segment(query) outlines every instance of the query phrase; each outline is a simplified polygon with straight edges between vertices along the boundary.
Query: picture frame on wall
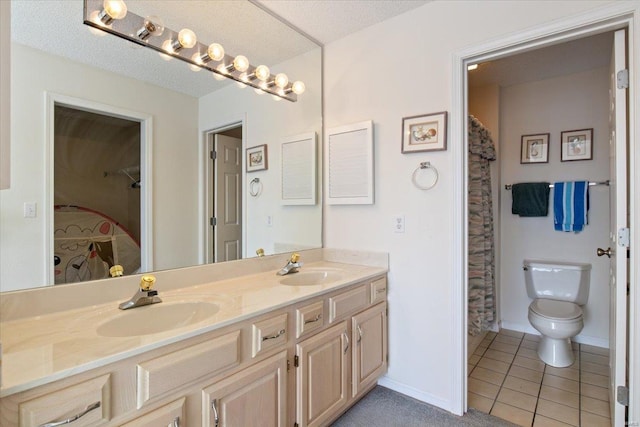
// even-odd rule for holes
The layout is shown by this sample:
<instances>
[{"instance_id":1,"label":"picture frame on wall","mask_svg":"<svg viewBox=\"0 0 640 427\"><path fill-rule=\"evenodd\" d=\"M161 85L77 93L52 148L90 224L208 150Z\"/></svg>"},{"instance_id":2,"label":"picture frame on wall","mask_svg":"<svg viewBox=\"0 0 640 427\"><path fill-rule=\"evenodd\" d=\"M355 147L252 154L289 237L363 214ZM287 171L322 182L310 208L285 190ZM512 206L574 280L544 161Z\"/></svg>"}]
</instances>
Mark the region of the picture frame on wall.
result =
<instances>
[{"instance_id":1,"label":"picture frame on wall","mask_svg":"<svg viewBox=\"0 0 640 427\"><path fill-rule=\"evenodd\" d=\"M541 133L539 134L522 135L521 140L521 156L520 163L523 164L548 163L549 159L549 147L550 133Z\"/></svg>"},{"instance_id":2,"label":"picture frame on wall","mask_svg":"<svg viewBox=\"0 0 640 427\"><path fill-rule=\"evenodd\" d=\"M262 170L268 170L267 144L263 144L258 146L252 147L246 149L246 168L247 172L252 172Z\"/></svg>"},{"instance_id":3,"label":"picture frame on wall","mask_svg":"<svg viewBox=\"0 0 640 427\"><path fill-rule=\"evenodd\" d=\"M422 115L405 117L402 122L402 153L422 152L433 151L442 151L447 149L447 111Z\"/></svg>"},{"instance_id":4,"label":"picture frame on wall","mask_svg":"<svg viewBox=\"0 0 640 427\"><path fill-rule=\"evenodd\" d=\"M574 130L561 132L561 162L587 160L592 160L593 156L593 128L588 129Z\"/></svg>"}]
</instances>

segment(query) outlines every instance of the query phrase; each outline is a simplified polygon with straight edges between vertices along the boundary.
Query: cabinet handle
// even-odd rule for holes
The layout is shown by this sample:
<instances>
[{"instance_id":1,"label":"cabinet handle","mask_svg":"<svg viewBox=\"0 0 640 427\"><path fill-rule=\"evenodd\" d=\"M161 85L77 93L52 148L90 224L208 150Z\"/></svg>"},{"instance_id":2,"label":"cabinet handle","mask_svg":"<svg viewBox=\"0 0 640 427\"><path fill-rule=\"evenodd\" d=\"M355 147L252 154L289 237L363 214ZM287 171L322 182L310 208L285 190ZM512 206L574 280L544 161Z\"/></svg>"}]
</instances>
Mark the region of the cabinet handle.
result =
<instances>
[{"instance_id":1,"label":"cabinet handle","mask_svg":"<svg viewBox=\"0 0 640 427\"><path fill-rule=\"evenodd\" d=\"M180 427L180 417L178 416L167 426L170 427Z\"/></svg>"},{"instance_id":2,"label":"cabinet handle","mask_svg":"<svg viewBox=\"0 0 640 427\"><path fill-rule=\"evenodd\" d=\"M281 329L277 334L269 335L271 336L266 336L262 337L262 341L266 341L266 340L279 338L281 336L285 334L285 329Z\"/></svg>"},{"instance_id":3,"label":"cabinet handle","mask_svg":"<svg viewBox=\"0 0 640 427\"><path fill-rule=\"evenodd\" d=\"M219 425L219 416L217 408L217 399L213 399L211 404L212 410L214 414L214 427L218 427Z\"/></svg>"},{"instance_id":4,"label":"cabinet handle","mask_svg":"<svg viewBox=\"0 0 640 427\"><path fill-rule=\"evenodd\" d=\"M62 421L46 423L39 426L40 427L55 427L71 423L77 420L85 415L91 411L100 407L102 402L98 401L92 404L88 405L84 410L77 414L67 419Z\"/></svg>"},{"instance_id":5,"label":"cabinet handle","mask_svg":"<svg viewBox=\"0 0 640 427\"><path fill-rule=\"evenodd\" d=\"M348 336L344 331L342 334L344 337L346 341L346 345L344 349L344 354L346 354L349 348L350 342Z\"/></svg>"},{"instance_id":6,"label":"cabinet handle","mask_svg":"<svg viewBox=\"0 0 640 427\"><path fill-rule=\"evenodd\" d=\"M307 324L316 322L322 318L322 314L318 314L314 319L305 320L304 322L305 326Z\"/></svg>"},{"instance_id":7,"label":"cabinet handle","mask_svg":"<svg viewBox=\"0 0 640 427\"><path fill-rule=\"evenodd\" d=\"M357 343L360 343L362 339L363 335L362 329L361 329L360 325L357 325L358 334L359 334L358 338Z\"/></svg>"},{"instance_id":8,"label":"cabinet handle","mask_svg":"<svg viewBox=\"0 0 640 427\"><path fill-rule=\"evenodd\" d=\"M386 291L386 286L385 288L381 288L376 291L377 295L378 294L382 293Z\"/></svg>"}]
</instances>

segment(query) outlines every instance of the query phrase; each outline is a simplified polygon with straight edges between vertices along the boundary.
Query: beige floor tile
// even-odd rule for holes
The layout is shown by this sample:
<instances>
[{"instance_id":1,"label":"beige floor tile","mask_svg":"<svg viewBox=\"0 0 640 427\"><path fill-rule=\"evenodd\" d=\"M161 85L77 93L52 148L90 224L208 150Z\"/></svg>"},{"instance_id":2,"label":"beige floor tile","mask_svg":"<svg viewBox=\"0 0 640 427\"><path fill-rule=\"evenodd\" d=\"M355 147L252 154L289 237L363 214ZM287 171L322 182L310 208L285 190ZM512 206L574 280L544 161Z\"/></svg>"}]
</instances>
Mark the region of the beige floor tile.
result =
<instances>
[{"instance_id":1,"label":"beige floor tile","mask_svg":"<svg viewBox=\"0 0 640 427\"><path fill-rule=\"evenodd\" d=\"M595 374L590 372L582 372L581 379L582 383L594 385L601 387L608 387L609 379L607 376Z\"/></svg>"},{"instance_id":2,"label":"beige floor tile","mask_svg":"<svg viewBox=\"0 0 640 427\"><path fill-rule=\"evenodd\" d=\"M575 381L579 381L580 377L580 373L578 369L564 368L558 368L550 366L547 366L544 373L557 376L564 378L570 379Z\"/></svg>"},{"instance_id":3,"label":"beige floor tile","mask_svg":"<svg viewBox=\"0 0 640 427\"><path fill-rule=\"evenodd\" d=\"M611 422L610 418L603 417L589 412L582 411L580 415L581 419L582 425L586 427L611 427Z\"/></svg>"},{"instance_id":4,"label":"beige floor tile","mask_svg":"<svg viewBox=\"0 0 640 427\"><path fill-rule=\"evenodd\" d=\"M580 421L579 418L579 410L577 409L554 402L539 398L536 413L568 424L574 426L578 426Z\"/></svg>"},{"instance_id":5,"label":"beige floor tile","mask_svg":"<svg viewBox=\"0 0 640 427\"><path fill-rule=\"evenodd\" d=\"M581 410L595 414L606 418L610 418L610 412L609 403L602 400L592 398L585 396L581 396Z\"/></svg>"},{"instance_id":6,"label":"beige floor tile","mask_svg":"<svg viewBox=\"0 0 640 427\"><path fill-rule=\"evenodd\" d=\"M556 388L545 385L542 385L540 393L540 398L575 408L579 408L580 398L579 394L570 392Z\"/></svg>"},{"instance_id":7,"label":"beige floor tile","mask_svg":"<svg viewBox=\"0 0 640 427\"><path fill-rule=\"evenodd\" d=\"M533 334L526 333L524 337L524 340L529 341L539 342L542 336Z\"/></svg>"},{"instance_id":8,"label":"beige floor tile","mask_svg":"<svg viewBox=\"0 0 640 427\"><path fill-rule=\"evenodd\" d=\"M513 362L514 365L519 366L537 371L543 372L545 368L545 363L540 360L531 359L521 356L516 356Z\"/></svg>"},{"instance_id":9,"label":"beige floor tile","mask_svg":"<svg viewBox=\"0 0 640 427\"><path fill-rule=\"evenodd\" d=\"M489 348L492 349L504 352L511 354L515 354L518 350L518 346L517 345L507 344L496 341L494 341L490 346Z\"/></svg>"},{"instance_id":10,"label":"beige floor tile","mask_svg":"<svg viewBox=\"0 0 640 427\"><path fill-rule=\"evenodd\" d=\"M604 356L585 352L581 353L581 360L585 362L590 362L594 363L608 366L609 364L609 360L608 356Z\"/></svg>"},{"instance_id":11,"label":"beige floor tile","mask_svg":"<svg viewBox=\"0 0 640 427\"><path fill-rule=\"evenodd\" d=\"M499 391L500 387L493 384L470 377L468 380L468 391L491 399L495 399Z\"/></svg>"},{"instance_id":12,"label":"beige floor tile","mask_svg":"<svg viewBox=\"0 0 640 427\"><path fill-rule=\"evenodd\" d=\"M475 367L470 377L480 380L494 384L498 386L501 386L505 376L505 374L490 370L477 366Z\"/></svg>"},{"instance_id":13,"label":"beige floor tile","mask_svg":"<svg viewBox=\"0 0 640 427\"><path fill-rule=\"evenodd\" d=\"M475 365L468 363L467 366L467 375L469 376L472 372L475 367Z\"/></svg>"},{"instance_id":14,"label":"beige floor tile","mask_svg":"<svg viewBox=\"0 0 640 427\"><path fill-rule=\"evenodd\" d=\"M545 374L543 378L542 384L548 386L558 388L567 391L575 393L579 393L579 382L556 376Z\"/></svg>"},{"instance_id":15,"label":"beige floor tile","mask_svg":"<svg viewBox=\"0 0 640 427\"><path fill-rule=\"evenodd\" d=\"M489 337L495 337L497 334L497 332L492 331L488 331L486 336Z\"/></svg>"},{"instance_id":16,"label":"beige floor tile","mask_svg":"<svg viewBox=\"0 0 640 427\"><path fill-rule=\"evenodd\" d=\"M506 363L510 363L514 360L514 355L500 351L491 349L488 349L484 355L484 357L485 357L501 361Z\"/></svg>"},{"instance_id":17,"label":"beige floor tile","mask_svg":"<svg viewBox=\"0 0 640 427\"><path fill-rule=\"evenodd\" d=\"M480 345L475 350L473 354L476 355L483 356L487 350L488 347Z\"/></svg>"},{"instance_id":18,"label":"beige floor tile","mask_svg":"<svg viewBox=\"0 0 640 427\"><path fill-rule=\"evenodd\" d=\"M469 392L468 395L468 406L488 414L491 410L494 403L494 399L488 398L475 393Z\"/></svg>"},{"instance_id":19,"label":"beige floor tile","mask_svg":"<svg viewBox=\"0 0 640 427\"><path fill-rule=\"evenodd\" d=\"M584 372L589 372L605 376L609 376L609 368L607 365L603 365L590 362L582 361L581 366L581 370Z\"/></svg>"},{"instance_id":20,"label":"beige floor tile","mask_svg":"<svg viewBox=\"0 0 640 427\"><path fill-rule=\"evenodd\" d=\"M476 364L480 361L481 357L481 356L473 354L469 357L469 358L468 362L475 365Z\"/></svg>"},{"instance_id":21,"label":"beige floor tile","mask_svg":"<svg viewBox=\"0 0 640 427\"><path fill-rule=\"evenodd\" d=\"M495 338L494 342L498 342L506 344L518 346L521 343L522 339L520 338L513 337L511 336L498 334Z\"/></svg>"},{"instance_id":22,"label":"beige floor tile","mask_svg":"<svg viewBox=\"0 0 640 427\"><path fill-rule=\"evenodd\" d=\"M582 344L580 347L581 352L583 352L595 354L609 357L609 351L611 351L607 348L593 346L585 344Z\"/></svg>"},{"instance_id":23,"label":"beige floor tile","mask_svg":"<svg viewBox=\"0 0 640 427\"><path fill-rule=\"evenodd\" d=\"M504 403L527 411L534 412L536 407L537 397L524 393L506 388L503 387L499 393L496 401Z\"/></svg>"},{"instance_id":24,"label":"beige floor tile","mask_svg":"<svg viewBox=\"0 0 640 427\"><path fill-rule=\"evenodd\" d=\"M521 356L537 360L541 360L540 359L537 353L537 350L535 350L524 348L521 347L518 351L516 355Z\"/></svg>"},{"instance_id":25,"label":"beige floor tile","mask_svg":"<svg viewBox=\"0 0 640 427\"><path fill-rule=\"evenodd\" d=\"M608 388L596 386L594 385L582 383L580 387L581 389L581 395L597 399L604 401L608 404L609 400L609 392Z\"/></svg>"},{"instance_id":26,"label":"beige floor tile","mask_svg":"<svg viewBox=\"0 0 640 427\"><path fill-rule=\"evenodd\" d=\"M521 344L520 343L520 348L525 348L538 351L537 350L539 343L540 342L523 340Z\"/></svg>"},{"instance_id":27,"label":"beige floor tile","mask_svg":"<svg viewBox=\"0 0 640 427\"><path fill-rule=\"evenodd\" d=\"M517 408L511 406L500 402L496 402L490 414L506 420L518 425L526 427L530 427L532 423L534 414L530 412Z\"/></svg>"},{"instance_id":28,"label":"beige floor tile","mask_svg":"<svg viewBox=\"0 0 640 427\"><path fill-rule=\"evenodd\" d=\"M540 389L540 384L522 379L517 377L510 376L508 375L505 380L503 387L525 393L537 397L539 393Z\"/></svg>"},{"instance_id":29,"label":"beige floor tile","mask_svg":"<svg viewBox=\"0 0 640 427\"><path fill-rule=\"evenodd\" d=\"M549 418L545 417L539 414L535 414L533 427L566 427L571 425Z\"/></svg>"},{"instance_id":30,"label":"beige floor tile","mask_svg":"<svg viewBox=\"0 0 640 427\"><path fill-rule=\"evenodd\" d=\"M478 362L477 366L494 371L499 372L504 374L509 370L510 364L497 360L486 357L484 357Z\"/></svg>"},{"instance_id":31,"label":"beige floor tile","mask_svg":"<svg viewBox=\"0 0 640 427\"><path fill-rule=\"evenodd\" d=\"M522 367L516 365L512 365L509 371L509 375L513 376L530 381L535 382L539 384L542 380L543 376L543 372L533 370Z\"/></svg>"},{"instance_id":32,"label":"beige floor tile","mask_svg":"<svg viewBox=\"0 0 640 427\"><path fill-rule=\"evenodd\" d=\"M487 347L489 347L492 342L493 342L495 338L493 337L485 337L480 343L479 345Z\"/></svg>"},{"instance_id":33,"label":"beige floor tile","mask_svg":"<svg viewBox=\"0 0 640 427\"><path fill-rule=\"evenodd\" d=\"M522 338L524 335L524 333L516 331L505 329L501 329L498 335L505 335L518 338Z\"/></svg>"}]
</instances>

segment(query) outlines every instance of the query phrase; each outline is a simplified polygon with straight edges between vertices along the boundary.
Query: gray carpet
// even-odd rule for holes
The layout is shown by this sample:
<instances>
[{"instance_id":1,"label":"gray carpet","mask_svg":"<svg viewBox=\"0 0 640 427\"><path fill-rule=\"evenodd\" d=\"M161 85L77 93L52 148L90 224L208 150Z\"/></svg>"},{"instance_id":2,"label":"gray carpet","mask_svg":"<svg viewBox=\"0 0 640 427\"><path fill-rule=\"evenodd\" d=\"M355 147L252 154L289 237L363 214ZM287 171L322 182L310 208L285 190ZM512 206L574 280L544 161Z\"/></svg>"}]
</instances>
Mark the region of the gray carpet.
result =
<instances>
[{"instance_id":1,"label":"gray carpet","mask_svg":"<svg viewBox=\"0 0 640 427\"><path fill-rule=\"evenodd\" d=\"M397 427L453 426L494 427L502 426L511 427L515 424L481 412L471 408L462 418L448 412L381 386L376 386L374 389L335 422L331 427Z\"/></svg>"}]
</instances>

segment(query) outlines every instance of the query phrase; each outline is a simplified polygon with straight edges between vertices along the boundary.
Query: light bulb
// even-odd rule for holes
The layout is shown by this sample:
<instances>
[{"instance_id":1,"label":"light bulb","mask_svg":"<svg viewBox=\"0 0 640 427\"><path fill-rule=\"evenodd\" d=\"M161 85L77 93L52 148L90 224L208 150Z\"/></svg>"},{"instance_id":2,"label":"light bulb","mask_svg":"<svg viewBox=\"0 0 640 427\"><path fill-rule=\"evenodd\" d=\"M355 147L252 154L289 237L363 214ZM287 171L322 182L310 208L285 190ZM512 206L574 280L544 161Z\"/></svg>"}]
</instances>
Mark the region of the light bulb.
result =
<instances>
[{"instance_id":1,"label":"light bulb","mask_svg":"<svg viewBox=\"0 0 640 427\"><path fill-rule=\"evenodd\" d=\"M226 75L227 73L228 75L228 70L226 66L224 64L220 64L216 69L217 70L221 73Z\"/></svg>"},{"instance_id":2,"label":"light bulb","mask_svg":"<svg viewBox=\"0 0 640 427\"><path fill-rule=\"evenodd\" d=\"M260 80L264 82L268 79L270 75L270 71L268 67L264 65L259 65L255 70L255 76Z\"/></svg>"},{"instance_id":3,"label":"light bulb","mask_svg":"<svg viewBox=\"0 0 640 427\"><path fill-rule=\"evenodd\" d=\"M192 30L186 28L181 30L178 34L178 43L183 47L188 49L194 47L197 42L197 38L195 34Z\"/></svg>"},{"instance_id":4,"label":"light bulb","mask_svg":"<svg viewBox=\"0 0 640 427\"><path fill-rule=\"evenodd\" d=\"M275 85L279 87L280 88L285 88L289 81L287 76L283 73L278 73L280 74L277 74L274 81L275 81Z\"/></svg>"},{"instance_id":5,"label":"light bulb","mask_svg":"<svg viewBox=\"0 0 640 427\"><path fill-rule=\"evenodd\" d=\"M245 72L249 67L249 63L248 59L244 56L243 55L240 55L236 56L233 62L233 67L237 70L241 72Z\"/></svg>"},{"instance_id":6,"label":"light bulb","mask_svg":"<svg viewBox=\"0 0 640 427\"><path fill-rule=\"evenodd\" d=\"M217 43L213 43L208 47L207 52L208 56L213 60L218 61L222 60L224 58L225 54L224 48L219 44Z\"/></svg>"},{"instance_id":7,"label":"light bulb","mask_svg":"<svg viewBox=\"0 0 640 427\"><path fill-rule=\"evenodd\" d=\"M197 52L192 55L191 59L198 65L193 64L189 64L189 67L192 71L197 72L201 71L202 69L199 65L204 65L203 61L199 53Z\"/></svg>"},{"instance_id":8,"label":"light bulb","mask_svg":"<svg viewBox=\"0 0 640 427\"><path fill-rule=\"evenodd\" d=\"M143 27L137 31L137 35L141 40L145 40L152 35L155 36L159 36L163 34L164 30L164 24L163 20L159 17L155 16L149 16L145 18Z\"/></svg>"},{"instance_id":9,"label":"light bulb","mask_svg":"<svg viewBox=\"0 0 640 427\"><path fill-rule=\"evenodd\" d=\"M254 92L258 94L259 95L264 95L265 93L262 89L258 88L254 88Z\"/></svg>"},{"instance_id":10,"label":"light bulb","mask_svg":"<svg viewBox=\"0 0 640 427\"><path fill-rule=\"evenodd\" d=\"M281 101L282 99L282 98L276 95L272 95L272 98L276 101Z\"/></svg>"},{"instance_id":11,"label":"light bulb","mask_svg":"<svg viewBox=\"0 0 640 427\"><path fill-rule=\"evenodd\" d=\"M112 19L122 19L126 16L127 12L127 7L123 0L104 0L103 5L104 12Z\"/></svg>"},{"instance_id":12,"label":"light bulb","mask_svg":"<svg viewBox=\"0 0 640 427\"><path fill-rule=\"evenodd\" d=\"M166 40L161 44L162 49L169 53L174 53L174 43L170 40Z\"/></svg>"},{"instance_id":13,"label":"light bulb","mask_svg":"<svg viewBox=\"0 0 640 427\"><path fill-rule=\"evenodd\" d=\"M225 80L225 76L214 72L215 73L212 73L214 79L218 81L220 81Z\"/></svg>"},{"instance_id":14,"label":"light bulb","mask_svg":"<svg viewBox=\"0 0 640 427\"><path fill-rule=\"evenodd\" d=\"M295 81L292 85L291 90L296 94L301 94L305 91L306 87L304 83L301 81Z\"/></svg>"}]
</instances>

